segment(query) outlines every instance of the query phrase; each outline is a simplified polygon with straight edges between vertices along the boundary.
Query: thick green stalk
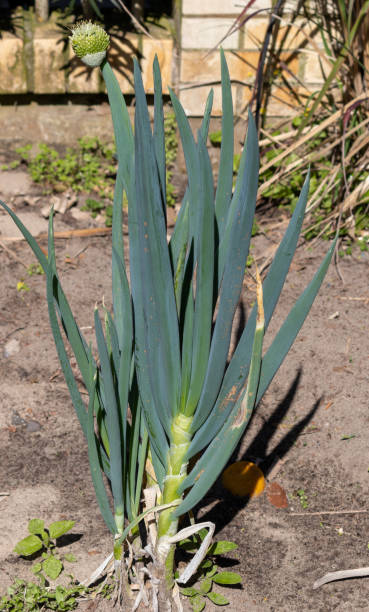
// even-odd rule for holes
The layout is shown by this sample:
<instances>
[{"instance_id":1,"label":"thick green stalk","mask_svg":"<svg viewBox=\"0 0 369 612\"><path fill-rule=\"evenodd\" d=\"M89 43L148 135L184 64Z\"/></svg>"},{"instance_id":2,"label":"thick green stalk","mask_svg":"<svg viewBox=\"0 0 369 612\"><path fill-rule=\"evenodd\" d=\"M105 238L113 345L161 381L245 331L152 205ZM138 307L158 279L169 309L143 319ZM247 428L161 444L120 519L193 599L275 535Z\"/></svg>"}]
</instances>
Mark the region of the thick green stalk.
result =
<instances>
[{"instance_id":1,"label":"thick green stalk","mask_svg":"<svg viewBox=\"0 0 369 612\"><path fill-rule=\"evenodd\" d=\"M187 464L186 456L191 440L191 435L190 430L193 417L188 417L182 414L178 414L173 421L171 429L172 438L168 454L168 461L167 474L164 481L164 488L161 503L165 504L170 503L182 497L178 492L180 486L187 474ZM166 578L167 586L170 587L170 583L173 579L173 570L174 548L167 540L176 534L178 529L178 518L173 516L173 508L161 512L158 523L157 555L159 560L166 568Z\"/></svg>"}]
</instances>

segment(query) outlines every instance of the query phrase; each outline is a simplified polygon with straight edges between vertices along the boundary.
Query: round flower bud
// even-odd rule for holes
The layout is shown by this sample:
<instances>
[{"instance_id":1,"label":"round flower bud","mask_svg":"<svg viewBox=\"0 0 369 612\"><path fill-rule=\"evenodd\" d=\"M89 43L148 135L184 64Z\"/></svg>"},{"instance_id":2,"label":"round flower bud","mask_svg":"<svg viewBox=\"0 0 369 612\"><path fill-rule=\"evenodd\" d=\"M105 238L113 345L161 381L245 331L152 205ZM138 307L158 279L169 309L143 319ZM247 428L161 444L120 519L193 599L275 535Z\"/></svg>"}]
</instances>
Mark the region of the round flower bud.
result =
<instances>
[{"instance_id":1,"label":"round flower bud","mask_svg":"<svg viewBox=\"0 0 369 612\"><path fill-rule=\"evenodd\" d=\"M74 53L87 65L91 67L100 66L106 55L106 50L109 44L110 40L109 36L102 27L89 21L90 22L81 22L73 29L72 36L69 37L71 42Z\"/></svg>"}]
</instances>

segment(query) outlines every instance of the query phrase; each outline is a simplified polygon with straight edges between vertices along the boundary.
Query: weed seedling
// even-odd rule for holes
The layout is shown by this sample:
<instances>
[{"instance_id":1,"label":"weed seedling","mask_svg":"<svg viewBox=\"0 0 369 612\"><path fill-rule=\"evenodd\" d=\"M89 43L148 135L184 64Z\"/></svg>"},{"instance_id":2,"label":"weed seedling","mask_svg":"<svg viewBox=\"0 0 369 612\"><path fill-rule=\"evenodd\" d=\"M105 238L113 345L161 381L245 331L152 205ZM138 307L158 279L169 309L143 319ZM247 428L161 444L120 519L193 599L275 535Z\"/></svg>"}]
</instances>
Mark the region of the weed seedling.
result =
<instances>
[{"instance_id":1,"label":"weed seedling","mask_svg":"<svg viewBox=\"0 0 369 612\"><path fill-rule=\"evenodd\" d=\"M304 509L308 508L308 499L304 489L298 489L296 493L299 498L301 506Z\"/></svg>"},{"instance_id":2,"label":"weed seedling","mask_svg":"<svg viewBox=\"0 0 369 612\"><path fill-rule=\"evenodd\" d=\"M32 568L33 573L40 579L41 584L46 585L47 579L56 580L64 569L63 561L73 562L76 561L74 555L68 553L63 555L56 553L57 543L57 539L68 532L74 525L74 521L59 521L51 523L49 528L45 528L43 519L33 519L29 521L28 527L29 535L18 542L14 549L17 554L23 556L28 557L41 553L42 561L35 563Z\"/></svg>"},{"instance_id":3,"label":"weed seedling","mask_svg":"<svg viewBox=\"0 0 369 612\"><path fill-rule=\"evenodd\" d=\"M209 548L205 557L191 581L194 586L185 587L180 589L181 594L189 598L190 605L195 612L200 612L205 608L207 600L209 600L216 605L222 606L229 604L229 601L224 595L213 590L214 585L230 586L241 584L241 576L237 573L229 571L219 571L215 558L238 548L234 542L226 541L219 541L213 543ZM179 543L179 548L188 553L196 553L199 547L206 536L207 530L203 529L198 534Z\"/></svg>"},{"instance_id":4,"label":"weed seedling","mask_svg":"<svg viewBox=\"0 0 369 612\"><path fill-rule=\"evenodd\" d=\"M77 597L79 597L87 591L86 587L71 582L68 586L58 585L55 589L51 589L44 586L18 579L8 588L7 595L0 597L0 610L12 612L36 612L42 610L50 610L65 611L74 610L77 606Z\"/></svg>"},{"instance_id":5,"label":"weed seedling","mask_svg":"<svg viewBox=\"0 0 369 612\"><path fill-rule=\"evenodd\" d=\"M17 284L17 290L19 293L26 292L30 291L30 287L24 282L24 279L21 279Z\"/></svg>"},{"instance_id":6,"label":"weed seedling","mask_svg":"<svg viewBox=\"0 0 369 612\"><path fill-rule=\"evenodd\" d=\"M27 274L30 276L39 275L43 275L44 273L44 271L42 267L39 263L33 263L29 265L27 269Z\"/></svg>"}]
</instances>

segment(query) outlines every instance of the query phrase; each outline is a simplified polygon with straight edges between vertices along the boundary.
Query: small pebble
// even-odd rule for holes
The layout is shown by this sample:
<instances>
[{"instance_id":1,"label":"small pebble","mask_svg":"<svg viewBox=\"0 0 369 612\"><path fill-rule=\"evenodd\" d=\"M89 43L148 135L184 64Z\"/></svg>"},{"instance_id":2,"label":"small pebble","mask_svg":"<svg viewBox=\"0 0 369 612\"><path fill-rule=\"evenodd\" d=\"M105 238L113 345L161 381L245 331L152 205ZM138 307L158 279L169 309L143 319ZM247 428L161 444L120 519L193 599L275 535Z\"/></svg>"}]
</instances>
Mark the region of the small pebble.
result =
<instances>
[{"instance_id":1,"label":"small pebble","mask_svg":"<svg viewBox=\"0 0 369 612\"><path fill-rule=\"evenodd\" d=\"M20 351L20 343L17 339L13 338L6 343L4 349L4 358L8 358L17 353Z\"/></svg>"},{"instance_id":2,"label":"small pebble","mask_svg":"<svg viewBox=\"0 0 369 612\"><path fill-rule=\"evenodd\" d=\"M31 433L39 431L42 427L39 422L32 420L31 420L27 422L26 428L26 432Z\"/></svg>"},{"instance_id":3,"label":"small pebble","mask_svg":"<svg viewBox=\"0 0 369 612\"><path fill-rule=\"evenodd\" d=\"M11 424L17 427L26 425L26 421L21 417L17 411L13 411L12 413Z\"/></svg>"}]
</instances>

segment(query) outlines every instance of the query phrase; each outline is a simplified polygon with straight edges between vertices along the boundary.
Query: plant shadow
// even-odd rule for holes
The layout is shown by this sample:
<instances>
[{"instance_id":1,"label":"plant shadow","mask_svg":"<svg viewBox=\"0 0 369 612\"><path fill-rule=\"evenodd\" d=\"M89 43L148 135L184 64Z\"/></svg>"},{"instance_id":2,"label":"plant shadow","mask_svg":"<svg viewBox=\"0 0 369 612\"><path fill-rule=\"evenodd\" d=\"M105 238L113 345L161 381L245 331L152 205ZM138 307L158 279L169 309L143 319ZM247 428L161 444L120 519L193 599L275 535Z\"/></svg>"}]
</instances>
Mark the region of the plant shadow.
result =
<instances>
[{"instance_id":1,"label":"plant shadow","mask_svg":"<svg viewBox=\"0 0 369 612\"><path fill-rule=\"evenodd\" d=\"M303 368L300 368L285 396L259 430L241 457L241 460L257 460L259 466L267 478L277 460L281 460L287 454L302 432L313 418L321 402L322 396L318 399L308 413L286 433L273 449L268 452L268 447L278 425L282 423L290 409L299 386ZM241 509L245 508L249 501L249 497L237 498L222 487L219 477L200 505L196 509L196 515L201 508L217 500L210 510L201 515L201 521L213 521L216 525L216 534L232 521ZM233 454L229 462L235 461L242 442L242 438L238 447Z\"/></svg>"}]
</instances>

